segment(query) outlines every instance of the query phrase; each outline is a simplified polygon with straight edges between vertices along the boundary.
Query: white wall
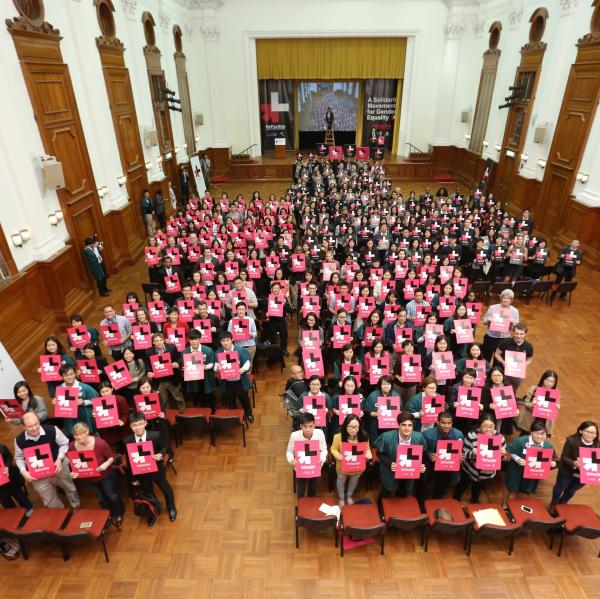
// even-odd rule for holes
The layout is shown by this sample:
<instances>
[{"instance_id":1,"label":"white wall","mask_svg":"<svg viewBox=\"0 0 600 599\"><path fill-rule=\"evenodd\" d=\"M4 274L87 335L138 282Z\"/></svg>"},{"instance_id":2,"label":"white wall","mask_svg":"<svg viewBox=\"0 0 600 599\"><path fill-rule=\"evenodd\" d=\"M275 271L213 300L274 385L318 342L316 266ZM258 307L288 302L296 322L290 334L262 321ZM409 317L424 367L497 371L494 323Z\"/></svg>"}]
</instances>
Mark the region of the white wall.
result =
<instances>
[{"instance_id":1,"label":"white wall","mask_svg":"<svg viewBox=\"0 0 600 599\"><path fill-rule=\"evenodd\" d=\"M216 11L214 18L220 33L218 57L221 76L221 95L219 104L213 102L212 110L217 113L212 123L207 122L207 133L213 141L227 142L236 152L253 143L260 142L259 127L258 96L253 41L255 37L340 36L373 36L408 35L413 37L414 64L406 67L413 72L412 80L405 82L406 108L410 113L410 118L401 134L414 145L426 149L433 137L433 119L439 91L439 75L443 51L444 29L448 12L447 6L437 0L372 0L368 3L355 0L305 0L301 3L294 0L251 0L226 0L224 5ZM196 36L197 49L205 48L207 44ZM207 20L206 13L197 12L198 18ZM218 119L225 120L225 132L218 130L223 125ZM403 154L406 148L398 147Z\"/></svg>"}]
</instances>

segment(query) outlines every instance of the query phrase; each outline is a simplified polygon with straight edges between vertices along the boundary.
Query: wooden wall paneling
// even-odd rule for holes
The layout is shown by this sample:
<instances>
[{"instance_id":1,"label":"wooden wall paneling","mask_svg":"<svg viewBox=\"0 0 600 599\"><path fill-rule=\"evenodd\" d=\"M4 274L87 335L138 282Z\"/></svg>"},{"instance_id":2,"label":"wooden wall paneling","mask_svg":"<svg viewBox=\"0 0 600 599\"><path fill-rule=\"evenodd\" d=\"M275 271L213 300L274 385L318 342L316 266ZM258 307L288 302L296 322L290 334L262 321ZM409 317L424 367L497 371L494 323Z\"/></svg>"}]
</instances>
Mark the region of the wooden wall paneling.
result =
<instances>
[{"instance_id":1,"label":"wooden wall paneling","mask_svg":"<svg viewBox=\"0 0 600 599\"><path fill-rule=\"evenodd\" d=\"M534 31L534 24L532 15L532 27L530 31L530 41L521 48L521 61L516 73L513 85L524 87L520 99L516 100L509 109L505 129L493 191L498 198L504 202L510 201L513 186L520 164L520 157L525 143L536 92L540 77L543 58L545 53L546 45L541 39L543 28L538 36Z\"/></svg>"},{"instance_id":2,"label":"wooden wall paneling","mask_svg":"<svg viewBox=\"0 0 600 599\"><path fill-rule=\"evenodd\" d=\"M129 198L129 204L121 210L111 212L107 217L111 224L110 234L113 239L114 247L121 253L117 259L120 263L133 264L142 252L146 230L139 207L139 201L143 192L148 186L147 174L129 73L124 61L124 46L115 34L112 3L107 0L97 0L98 18L102 34L95 40L99 52L122 169L122 173L126 176L126 186ZM116 229L120 231L122 238L114 241Z\"/></svg>"},{"instance_id":3,"label":"wooden wall paneling","mask_svg":"<svg viewBox=\"0 0 600 599\"><path fill-rule=\"evenodd\" d=\"M571 68L549 155L541 192L542 197L547 199L544 210L539 219L539 225L546 235L564 238L573 233L578 237L582 236L580 230L564 229L568 222L573 223L570 213L576 203L570 197L578 170L586 145L600 98L600 35L588 34L579 40L576 59ZM582 212L577 206L575 212ZM597 6L595 15L600 10Z\"/></svg>"},{"instance_id":4,"label":"wooden wall paneling","mask_svg":"<svg viewBox=\"0 0 600 599\"><path fill-rule=\"evenodd\" d=\"M230 147L224 148L218 148L210 147L200 152L207 154L211 162L213 175L222 175L227 173L230 165L231 149Z\"/></svg>"},{"instance_id":5,"label":"wooden wall paneling","mask_svg":"<svg viewBox=\"0 0 600 599\"><path fill-rule=\"evenodd\" d=\"M0 224L0 253L4 260L8 269L8 272L12 275L16 274L18 270L12 254L11 247L8 243L2 227Z\"/></svg>"},{"instance_id":6,"label":"wooden wall paneling","mask_svg":"<svg viewBox=\"0 0 600 599\"><path fill-rule=\"evenodd\" d=\"M173 30L174 41L176 50L174 57L179 94L181 113L185 139L187 146L187 155L191 155L196 152L195 135L190 96L189 85L186 63L186 57L183 52L182 41L183 35L179 25L174 25Z\"/></svg>"},{"instance_id":7,"label":"wooden wall paneling","mask_svg":"<svg viewBox=\"0 0 600 599\"><path fill-rule=\"evenodd\" d=\"M62 163L66 186L57 192L68 231L77 249L77 267L79 278L85 278L91 287L92 281L82 256L84 238L94 234L106 238L101 208L68 67L63 61L60 46L60 32L45 22L35 25L20 18L6 21L19 59L45 152L56 157ZM110 273L113 264L110 247L105 248L105 263ZM88 213L86 219L76 218L83 210Z\"/></svg>"},{"instance_id":8,"label":"wooden wall paneling","mask_svg":"<svg viewBox=\"0 0 600 599\"><path fill-rule=\"evenodd\" d=\"M151 98L157 134L159 149L162 156L162 165L166 178L171 181L174 189L179 189L177 166L170 115L166 94L164 92L167 88L166 78L161 65L161 51L155 44L154 28L155 22L152 14L146 11L142 16L142 21L147 44L143 49L147 70Z\"/></svg>"}]
</instances>

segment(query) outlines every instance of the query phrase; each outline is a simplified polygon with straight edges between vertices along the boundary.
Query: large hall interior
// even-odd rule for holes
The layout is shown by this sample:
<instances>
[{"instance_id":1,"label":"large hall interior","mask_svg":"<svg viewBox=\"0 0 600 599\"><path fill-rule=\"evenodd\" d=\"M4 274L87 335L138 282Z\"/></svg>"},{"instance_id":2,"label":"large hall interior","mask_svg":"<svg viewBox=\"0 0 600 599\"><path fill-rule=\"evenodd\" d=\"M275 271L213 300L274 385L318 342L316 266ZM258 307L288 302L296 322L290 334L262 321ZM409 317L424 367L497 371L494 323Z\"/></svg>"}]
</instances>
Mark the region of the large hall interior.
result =
<instances>
[{"instance_id":1,"label":"large hall interior","mask_svg":"<svg viewBox=\"0 0 600 599\"><path fill-rule=\"evenodd\" d=\"M594 391L600 359L600 0L0 0L0 177L4 190L0 211L0 556L0 598L314 598L592 598L600 596L600 413Z\"/></svg>"}]
</instances>

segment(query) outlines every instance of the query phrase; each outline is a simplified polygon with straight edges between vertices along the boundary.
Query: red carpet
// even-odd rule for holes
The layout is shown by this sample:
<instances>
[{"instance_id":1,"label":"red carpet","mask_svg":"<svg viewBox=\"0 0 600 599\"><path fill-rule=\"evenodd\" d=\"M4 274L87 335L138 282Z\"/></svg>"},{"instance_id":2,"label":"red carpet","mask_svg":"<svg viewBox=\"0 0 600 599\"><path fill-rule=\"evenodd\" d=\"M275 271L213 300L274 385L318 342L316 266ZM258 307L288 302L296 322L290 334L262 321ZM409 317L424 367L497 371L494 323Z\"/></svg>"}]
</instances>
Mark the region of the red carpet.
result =
<instances>
[{"instance_id":1,"label":"red carpet","mask_svg":"<svg viewBox=\"0 0 600 599\"><path fill-rule=\"evenodd\" d=\"M441 183L448 183L453 182L455 181L453 177L448 174L437 174L435 175L434 176L434 180Z\"/></svg>"}]
</instances>

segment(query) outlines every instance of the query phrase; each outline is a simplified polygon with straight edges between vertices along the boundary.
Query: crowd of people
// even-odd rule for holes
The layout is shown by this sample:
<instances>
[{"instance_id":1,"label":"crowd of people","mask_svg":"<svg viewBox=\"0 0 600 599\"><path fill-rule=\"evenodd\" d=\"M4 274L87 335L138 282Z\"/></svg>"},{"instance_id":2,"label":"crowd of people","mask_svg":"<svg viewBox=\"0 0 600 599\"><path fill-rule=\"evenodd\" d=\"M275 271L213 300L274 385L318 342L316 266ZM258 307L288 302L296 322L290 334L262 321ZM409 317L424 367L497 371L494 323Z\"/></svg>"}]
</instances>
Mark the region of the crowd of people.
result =
<instances>
[{"instance_id":1,"label":"crowd of people","mask_svg":"<svg viewBox=\"0 0 600 599\"><path fill-rule=\"evenodd\" d=\"M191 197L155 230L152 211L145 259L154 292L146 303L132 290L121 305L105 304L98 327L73 314L69 330L46 338L39 365L53 409L23 381L16 382L13 395L24 415L9 420L24 426L13 447L0 446L8 483L0 486L1 505L33 508L23 483L30 484L48 508L64 505L56 489L62 488L72 509L80 505L78 485L87 485L119 525L125 513L119 476L123 476L131 495L155 502L154 484L162 491L171 521L176 519L175 497L164 472L173 455L166 413L170 406L182 413L190 404L216 409L218 396L230 409L240 404L247 424L255 422L248 394L258 344L276 346L288 357L290 316L298 318L297 361L285 388L284 403L295 424L285 453L290 464L298 467L297 442L318 441L319 475L297 478L297 496L316 495L322 465L335 467L340 505L353 503L358 481L369 462L377 465L381 486L379 497L413 493L421 500L451 493L460 499L470 486L472 502L477 502L486 483L504 469L506 494L535 492L538 482L525 476L525 457L530 448L553 448L549 439L557 411L540 418L537 399L541 391L556 402L559 375L547 365L538 385L519 395L535 353L513 299L512 283L524 277L556 276L556 282L572 279L583 256L576 239L552 261L545 240L534 237L530 211L511 217L491 193L406 195L393 188L382 163L353 161L333 163L310 156L300 161L292 186L279 198L253 193L251 197ZM579 448L600 446L597 423L585 420L567 440L560 456L552 453L551 466L559 469L551 503L567 502L581 486ZM423 458L418 479L397 478L398 447L421 446ZM497 437L503 467L483 470L478 460L478 435ZM498 302L485 310L469 285L481 279L507 282ZM35 478L25 457L30 448L49 444L53 467L44 478ZM441 442L461 440L460 469L450 472L435 469ZM132 446L149 443L154 472L135 475L130 467ZM82 478L67 454L74 451L93 451L97 464L94 476ZM347 470L347 444L363 444L364 468ZM98 397L114 407L116 421L110 426L99 426ZM71 399L76 404L68 417L57 414ZM513 398L519 414L501 416ZM486 329L482 344L474 341L478 326Z\"/></svg>"}]
</instances>

